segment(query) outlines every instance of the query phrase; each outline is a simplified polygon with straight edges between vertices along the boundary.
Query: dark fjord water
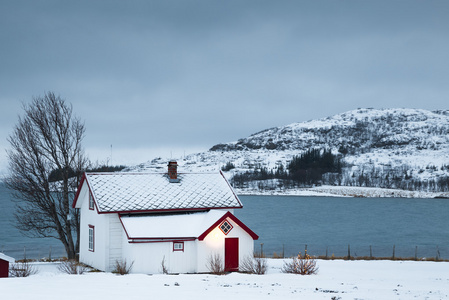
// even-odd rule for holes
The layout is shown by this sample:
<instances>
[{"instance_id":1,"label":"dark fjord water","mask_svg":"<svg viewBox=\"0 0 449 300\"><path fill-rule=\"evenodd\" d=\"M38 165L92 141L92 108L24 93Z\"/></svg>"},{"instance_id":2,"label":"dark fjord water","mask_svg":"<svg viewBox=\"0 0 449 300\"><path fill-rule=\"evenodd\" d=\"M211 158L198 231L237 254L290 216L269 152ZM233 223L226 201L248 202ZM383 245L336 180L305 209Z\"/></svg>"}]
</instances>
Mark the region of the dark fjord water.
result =
<instances>
[{"instance_id":1,"label":"dark fjord water","mask_svg":"<svg viewBox=\"0 0 449 300\"><path fill-rule=\"evenodd\" d=\"M347 255L349 243L352 256L368 256L370 252L369 246L372 245L373 256L392 256L393 245L395 245L395 256L413 257L418 245L418 257L435 257L438 247L441 258L449 259L449 200L445 199L349 198L278 196L239 196L245 208L234 211L237 216L261 237L255 243L255 250L259 251L262 242L264 254L282 253L284 247L285 255L288 256L303 252L306 244L311 255L325 255L327 250L329 256L333 254L340 256ZM49 257L50 247L53 257L61 257L66 254L59 241L49 238L44 239L24 237L14 226L14 205L9 192L0 182L0 251L17 259L23 258L25 246L27 258Z\"/></svg>"},{"instance_id":2,"label":"dark fjord water","mask_svg":"<svg viewBox=\"0 0 449 300\"><path fill-rule=\"evenodd\" d=\"M2 252L17 259L23 259L26 251L26 258L32 258L36 259L50 256L50 250L52 257L61 257L65 256L65 252L63 246L58 240L51 238L32 238L24 236L19 230L15 228L14 203L9 190L5 188L4 184L0 182L0 252Z\"/></svg>"},{"instance_id":3,"label":"dark fjord water","mask_svg":"<svg viewBox=\"0 0 449 300\"><path fill-rule=\"evenodd\" d=\"M299 252L303 252L307 244L308 253L314 255L325 255L327 250L329 255L343 256L348 254L348 245L350 245L351 256L370 256L370 246L374 257L391 257L395 245L395 257L414 257L416 248L418 257L435 257L437 253L437 246L441 258L449 259L449 199L364 198L305 197L285 196L239 196L245 208L239 210L235 210L235 214L249 227L253 229L260 237L255 243L255 250L259 252L262 242L264 254L281 253L284 246L285 255L289 256Z\"/></svg>"}]
</instances>

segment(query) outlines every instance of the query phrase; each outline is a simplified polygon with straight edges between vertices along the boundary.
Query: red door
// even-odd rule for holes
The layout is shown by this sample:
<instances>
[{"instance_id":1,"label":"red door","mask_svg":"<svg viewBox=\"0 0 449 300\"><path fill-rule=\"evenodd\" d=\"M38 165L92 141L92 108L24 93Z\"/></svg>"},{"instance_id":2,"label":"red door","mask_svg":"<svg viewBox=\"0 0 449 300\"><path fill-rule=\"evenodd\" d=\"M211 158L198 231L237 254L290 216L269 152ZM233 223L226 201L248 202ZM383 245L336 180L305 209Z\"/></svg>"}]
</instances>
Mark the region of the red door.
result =
<instances>
[{"instance_id":1,"label":"red door","mask_svg":"<svg viewBox=\"0 0 449 300\"><path fill-rule=\"evenodd\" d=\"M239 265L239 239L237 238L225 238L225 271L230 272L234 271L238 271Z\"/></svg>"}]
</instances>

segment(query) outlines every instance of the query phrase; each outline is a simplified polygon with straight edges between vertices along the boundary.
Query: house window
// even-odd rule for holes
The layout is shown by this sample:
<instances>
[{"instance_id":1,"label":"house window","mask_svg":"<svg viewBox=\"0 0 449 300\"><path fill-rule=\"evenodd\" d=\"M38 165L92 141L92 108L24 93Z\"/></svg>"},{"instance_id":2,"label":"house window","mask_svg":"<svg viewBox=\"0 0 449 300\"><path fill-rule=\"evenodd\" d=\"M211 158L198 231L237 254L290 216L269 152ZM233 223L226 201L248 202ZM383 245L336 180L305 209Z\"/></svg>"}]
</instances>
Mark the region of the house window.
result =
<instances>
[{"instance_id":1,"label":"house window","mask_svg":"<svg viewBox=\"0 0 449 300\"><path fill-rule=\"evenodd\" d=\"M231 231L233 227L232 226L226 219L220 226L219 228L220 228L222 232L226 235Z\"/></svg>"},{"instance_id":2,"label":"house window","mask_svg":"<svg viewBox=\"0 0 449 300\"><path fill-rule=\"evenodd\" d=\"M88 250L94 252L94 227L93 225L89 225L89 236L88 234L89 238L88 245Z\"/></svg>"},{"instance_id":3,"label":"house window","mask_svg":"<svg viewBox=\"0 0 449 300\"><path fill-rule=\"evenodd\" d=\"M91 192L89 192L89 208L90 210L94 210L94 202L93 197Z\"/></svg>"},{"instance_id":4,"label":"house window","mask_svg":"<svg viewBox=\"0 0 449 300\"><path fill-rule=\"evenodd\" d=\"M173 251L184 251L184 242L173 242Z\"/></svg>"}]
</instances>

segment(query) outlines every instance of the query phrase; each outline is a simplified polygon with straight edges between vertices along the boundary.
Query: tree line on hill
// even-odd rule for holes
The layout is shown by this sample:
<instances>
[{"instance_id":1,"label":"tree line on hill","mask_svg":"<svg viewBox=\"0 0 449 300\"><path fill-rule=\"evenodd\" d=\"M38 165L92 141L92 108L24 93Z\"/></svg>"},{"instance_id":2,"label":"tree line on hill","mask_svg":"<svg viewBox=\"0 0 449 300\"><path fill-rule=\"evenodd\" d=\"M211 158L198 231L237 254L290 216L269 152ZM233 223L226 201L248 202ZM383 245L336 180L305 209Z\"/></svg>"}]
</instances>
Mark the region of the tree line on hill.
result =
<instances>
[{"instance_id":1,"label":"tree line on hill","mask_svg":"<svg viewBox=\"0 0 449 300\"><path fill-rule=\"evenodd\" d=\"M370 187L390 188L416 191L437 192L449 192L449 176L434 177L429 179L420 179L417 175L425 170L414 170L407 166L403 166L399 168L394 168L386 166L367 166L354 169L342 162L342 154L333 154L329 149L310 149L300 155L295 156L288 162L286 167L281 164L272 170L265 167L256 166L253 170L235 174L230 181L235 188L247 188L251 185L255 185L261 190L267 190L300 188L311 187L315 185L324 185ZM221 170L228 171L236 167L230 161ZM449 169L449 165L445 165L440 168L445 171ZM428 166L427 169L437 170L436 166Z\"/></svg>"},{"instance_id":2,"label":"tree line on hill","mask_svg":"<svg viewBox=\"0 0 449 300\"><path fill-rule=\"evenodd\" d=\"M263 181L269 179L279 179L279 184L286 188L311 186L322 182L324 174L341 174L342 168L341 156L332 154L331 150L310 149L304 153L295 157L288 163L286 169L282 164L273 170L265 167L254 168L254 171L247 171L243 173L237 173L232 177L231 182L234 187L241 188L245 187L250 181ZM231 165L229 163L221 169L226 171L230 170Z\"/></svg>"},{"instance_id":3,"label":"tree line on hill","mask_svg":"<svg viewBox=\"0 0 449 300\"><path fill-rule=\"evenodd\" d=\"M94 166L90 167L85 170L77 171L72 168L68 168L68 177L70 178L75 177L79 177L85 172L118 172L126 168L126 166L120 165L115 166L103 165L97 165L99 166ZM53 169L50 173L48 177L48 181L51 182L61 181L65 172L63 169L59 168L57 169Z\"/></svg>"}]
</instances>

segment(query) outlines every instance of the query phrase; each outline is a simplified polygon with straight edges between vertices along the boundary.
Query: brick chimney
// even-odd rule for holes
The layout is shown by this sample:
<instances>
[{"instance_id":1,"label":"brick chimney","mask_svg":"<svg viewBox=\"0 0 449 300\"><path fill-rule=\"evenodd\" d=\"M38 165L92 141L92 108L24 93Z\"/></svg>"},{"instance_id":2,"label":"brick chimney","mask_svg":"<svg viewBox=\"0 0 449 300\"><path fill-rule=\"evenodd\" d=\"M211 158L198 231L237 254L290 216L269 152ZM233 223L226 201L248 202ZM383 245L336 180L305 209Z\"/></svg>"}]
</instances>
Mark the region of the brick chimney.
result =
<instances>
[{"instance_id":1,"label":"brick chimney","mask_svg":"<svg viewBox=\"0 0 449 300\"><path fill-rule=\"evenodd\" d=\"M168 164L168 169L169 181L172 182L179 182L179 180L177 176L177 167L178 165L176 161L174 160L170 160Z\"/></svg>"}]
</instances>

